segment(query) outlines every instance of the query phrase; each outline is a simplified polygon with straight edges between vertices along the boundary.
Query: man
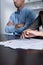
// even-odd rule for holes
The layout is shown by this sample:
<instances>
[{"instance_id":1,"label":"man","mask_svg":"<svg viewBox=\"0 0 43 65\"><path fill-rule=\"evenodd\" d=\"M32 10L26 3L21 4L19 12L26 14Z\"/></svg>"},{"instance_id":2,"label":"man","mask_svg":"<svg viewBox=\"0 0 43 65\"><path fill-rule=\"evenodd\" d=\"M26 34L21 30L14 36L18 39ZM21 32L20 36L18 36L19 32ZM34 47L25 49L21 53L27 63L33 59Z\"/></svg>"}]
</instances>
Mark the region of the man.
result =
<instances>
[{"instance_id":1,"label":"man","mask_svg":"<svg viewBox=\"0 0 43 65\"><path fill-rule=\"evenodd\" d=\"M43 11L41 11L40 10L39 15L36 19L34 23L33 22L31 26L30 24L30 29L26 29L25 32L24 30L21 36L23 38L27 38L37 36L42 36L43 38L43 31L37 31L37 28L38 30L41 25L42 25L43 28Z\"/></svg>"},{"instance_id":2,"label":"man","mask_svg":"<svg viewBox=\"0 0 43 65\"><path fill-rule=\"evenodd\" d=\"M36 16L36 15L32 10L28 9L25 7L25 2L24 4L25 0L13 0L14 4L17 9L17 11L13 13L10 17L9 23L8 21L6 28L5 27L5 31L8 33L12 33L16 35L20 35L23 31L29 27L31 23L35 20Z\"/></svg>"}]
</instances>

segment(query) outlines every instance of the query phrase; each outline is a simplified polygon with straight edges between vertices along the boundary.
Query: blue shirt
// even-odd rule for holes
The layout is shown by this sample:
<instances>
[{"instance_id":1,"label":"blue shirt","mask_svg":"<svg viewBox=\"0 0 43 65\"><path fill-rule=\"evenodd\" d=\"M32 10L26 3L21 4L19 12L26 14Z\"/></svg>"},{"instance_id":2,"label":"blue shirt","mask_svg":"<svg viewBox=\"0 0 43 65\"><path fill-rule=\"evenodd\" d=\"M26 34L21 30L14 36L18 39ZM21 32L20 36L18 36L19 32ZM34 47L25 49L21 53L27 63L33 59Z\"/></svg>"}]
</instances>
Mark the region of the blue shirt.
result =
<instances>
[{"instance_id":1,"label":"blue shirt","mask_svg":"<svg viewBox=\"0 0 43 65\"><path fill-rule=\"evenodd\" d=\"M32 10L25 7L24 7L20 10L18 10L11 15L9 21L13 23L13 25L11 26L6 25L5 30L5 32L10 33L14 33L15 35L18 34L22 33L22 31L23 31L28 28L29 28L29 25L35 20L36 16L35 12ZM25 25L23 27L15 29L15 27L13 27L17 24L19 24L22 23Z\"/></svg>"}]
</instances>

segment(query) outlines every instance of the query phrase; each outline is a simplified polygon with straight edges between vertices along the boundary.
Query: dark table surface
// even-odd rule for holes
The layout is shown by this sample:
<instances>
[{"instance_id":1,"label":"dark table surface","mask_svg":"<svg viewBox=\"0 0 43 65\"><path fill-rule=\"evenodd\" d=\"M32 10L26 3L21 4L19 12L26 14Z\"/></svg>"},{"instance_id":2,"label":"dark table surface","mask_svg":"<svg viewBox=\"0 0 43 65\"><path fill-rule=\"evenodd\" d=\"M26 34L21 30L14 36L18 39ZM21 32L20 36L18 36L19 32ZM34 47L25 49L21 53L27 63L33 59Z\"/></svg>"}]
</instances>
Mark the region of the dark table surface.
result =
<instances>
[{"instance_id":1,"label":"dark table surface","mask_svg":"<svg viewBox=\"0 0 43 65\"><path fill-rule=\"evenodd\" d=\"M17 48L19 49L14 49L7 47L5 47L0 45L0 65L43 65L43 50L39 50L29 49L23 49ZM15 39L15 36L13 35L2 35L4 34L0 35L0 41L10 40ZM19 37L18 38L19 40Z\"/></svg>"},{"instance_id":2,"label":"dark table surface","mask_svg":"<svg viewBox=\"0 0 43 65\"><path fill-rule=\"evenodd\" d=\"M19 49L21 48L17 49L12 49L7 47L1 46L0 47L0 65L43 65L43 50L39 50L27 49L28 50L24 49Z\"/></svg>"}]
</instances>

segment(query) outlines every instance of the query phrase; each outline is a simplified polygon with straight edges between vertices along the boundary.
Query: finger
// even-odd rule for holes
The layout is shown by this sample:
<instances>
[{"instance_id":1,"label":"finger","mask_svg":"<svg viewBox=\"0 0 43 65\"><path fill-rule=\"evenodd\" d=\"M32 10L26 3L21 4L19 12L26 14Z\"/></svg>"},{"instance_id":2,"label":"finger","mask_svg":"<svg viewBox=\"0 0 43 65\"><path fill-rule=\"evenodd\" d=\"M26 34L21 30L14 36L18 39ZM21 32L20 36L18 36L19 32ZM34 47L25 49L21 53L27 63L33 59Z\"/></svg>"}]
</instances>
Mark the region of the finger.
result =
<instances>
[{"instance_id":1,"label":"finger","mask_svg":"<svg viewBox=\"0 0 43 65\"><path fill-rule=\"evenodd\" d=\"M28 36L30 35L25 35L26 38L30 37Z\"/></svg>"},{"instance_id":2,"label":"finger","mask_svg":"<svg viewBox=\"0 0 43 65\"><path fill-rule=\"evenodd\" d=\"M25 37L23 33L22 36L23 40Z\"/></svg>"},{"instance_id":3,"label":"finger","mask_svg":"<svg viewBox=\"0 0 43 65\"><path fill-rule=\"evenodd\" d=\"M22 33L21 38L22 39L24 39L25 38L24 33Z\"/></svg>"}]
</instances>

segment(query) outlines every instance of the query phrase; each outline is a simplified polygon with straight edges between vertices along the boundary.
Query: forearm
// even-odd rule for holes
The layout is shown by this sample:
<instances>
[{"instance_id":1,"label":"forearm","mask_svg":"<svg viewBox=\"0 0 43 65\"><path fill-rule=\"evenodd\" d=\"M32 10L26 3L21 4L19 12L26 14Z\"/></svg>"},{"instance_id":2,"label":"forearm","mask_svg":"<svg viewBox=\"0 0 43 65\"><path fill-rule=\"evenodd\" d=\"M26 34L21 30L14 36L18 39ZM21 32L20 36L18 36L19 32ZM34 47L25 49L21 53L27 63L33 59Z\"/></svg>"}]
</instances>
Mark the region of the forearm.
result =
<instances>
[{"instance_id":1,"label":"forearm","mask_svg":"<svg viewBox=\"0 0 43 65\"><path fill-rule=\"evenodd\" d=\"M41 30L39 33L38 31L38 36L43 36L43 32Z\"/></svg>"},{"instance_id":2,"label":"forearm","mask_svg":"<svg viewBox=\"0 0 43 65\"><path fill-rule=\"evenodd\" d=\"M8 24L5 28L5 32L7 33L11 33L15 32L13 24L12 26L8 26Z\"/></svg>"},{"instance_id":3,"label":"forearm","mask_svg":"<svg viewBox=\"0 0 43 65\"><path fill-rule=\"evenodd\" d=\"M28 30L28 32L36 36L43 36L43 32L42 31L32 30Z\"/></svg>"}]
</instances>

